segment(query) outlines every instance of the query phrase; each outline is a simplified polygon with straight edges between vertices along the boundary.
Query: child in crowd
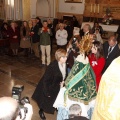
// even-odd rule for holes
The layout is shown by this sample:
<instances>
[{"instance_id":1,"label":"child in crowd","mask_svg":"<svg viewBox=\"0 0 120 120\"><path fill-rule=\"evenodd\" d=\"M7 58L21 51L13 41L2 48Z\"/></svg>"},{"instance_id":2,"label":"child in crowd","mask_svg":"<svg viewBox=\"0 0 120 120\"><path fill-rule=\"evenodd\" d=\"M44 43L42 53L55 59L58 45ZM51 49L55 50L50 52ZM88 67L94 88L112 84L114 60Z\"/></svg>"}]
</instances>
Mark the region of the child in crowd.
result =
<instances>
[{"instance_id":1,"label":"child in crowd","mask_svg":"<svg viewBox=\"0 0 120 120\"><path fill-rule=\"evenodd\" d=\"M98 41L94 41L91 49L91 54L87 57L89 57L89 61L92 68L95 74L96 80L96 85L98 91L100 80L102 75L102 71L104 67L105 63L105 60L103 52L103 45Z\"/></svg>"}]
</instances>

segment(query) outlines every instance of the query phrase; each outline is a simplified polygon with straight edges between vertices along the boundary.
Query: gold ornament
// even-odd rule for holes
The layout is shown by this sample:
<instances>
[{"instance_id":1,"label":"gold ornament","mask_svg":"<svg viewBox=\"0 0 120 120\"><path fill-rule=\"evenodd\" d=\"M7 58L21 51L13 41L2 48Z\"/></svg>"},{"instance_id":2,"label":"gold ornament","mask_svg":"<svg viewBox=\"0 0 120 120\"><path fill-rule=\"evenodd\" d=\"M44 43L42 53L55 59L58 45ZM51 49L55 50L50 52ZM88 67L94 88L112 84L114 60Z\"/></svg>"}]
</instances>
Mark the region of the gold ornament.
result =
<instances>
[{"instance_id":1,"label":"gold ornament","mask_svg":"<svg viewBox=\"0 0 120 120\"><path fill-rule=\"evenodd\" d=\"M79 48L81 53L88 54L92 47L93 37L93 35L89 35L91 34L83 36L81 42L80 40Z\"/></svg>"}]
</instances>

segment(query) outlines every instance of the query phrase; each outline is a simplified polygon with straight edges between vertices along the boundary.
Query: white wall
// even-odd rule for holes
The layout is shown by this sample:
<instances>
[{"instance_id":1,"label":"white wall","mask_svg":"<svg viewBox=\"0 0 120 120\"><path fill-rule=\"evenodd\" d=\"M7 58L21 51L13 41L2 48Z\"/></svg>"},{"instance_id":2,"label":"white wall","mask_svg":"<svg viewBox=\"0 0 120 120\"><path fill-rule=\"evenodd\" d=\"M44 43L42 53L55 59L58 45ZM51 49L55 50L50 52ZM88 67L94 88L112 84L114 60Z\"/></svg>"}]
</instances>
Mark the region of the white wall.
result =
<instances>
[{"instance_id":1,"label":"white wall","mask_svg":"<svg viewBox=\"0 0 120 120\"><path fill-rule=\"evenodd\" d=\"M55 8L54 4L55 6L55 0L49 0L50 2L50 6L51 12L50 13L50 17L54 17L54 12Z\"/></svg>"},{"instance_id":2,"label":"white wall","mask_svg":"<svg viewBox=\"0 0 120 120\"><path fill-rule=\"evenodd\" d=\"M48 17L49 15L49 8L47 0L37 0L36 10L36 14L37 16Z\"/></svg>"},{"instance_id":3,"label":"white wall","mask_svg":"<svg viewBox=\"0 0 120 120\"><path fill-rule=\"evenodd\" d=\"M35 18L36 16L51 17L55 17L55 6L56 0L49 0L50 2L50 9L52 10L49 10L48 5L47 1L46 3L47 0L30 0L31 16L31 18ZM83 0L83 3L65 3L65 0L59 0L59 10L58 12L72 13L79 14L83 14L84 10L84 1L86 0ZM37 5L35 4L38 3Z\"/></svg>"},{"instance_id":4,"label":"white wall","mask_svg":"<svg viewBox=\"0 0 120 120\"><path fill-rule=\"evenodd\" d=\"M54 17L55 15L54 11L55 9L55 5L54 7L55 3L55 0L49 0L50 3L50 6L48 6L48 1L47 3L48 0L30 0L31 2L30 9L31 7L31 18L35 18L37 16L50 17Z\"/></svg>"},{"instance_id":5,"label":"white wall","mask_svg":"<svg viewBox=\"0 0 120 120\"><path fill-rule=\"evenodd\" d=\"M30 0L30 6L31 18L35 18L36 16L36 4L37 0Z\"/></svg>"},{"instance_id":6,"label":"white wall","mask_svg":"<svg viewBox=\"0 0 120 120\"><path fill-rule=\"evenodd\" d=\"M79 14L83 14L84 10L84 1L86 0L83 0L83 3L65 3L65 0L59 0L59 12L72 13Z\"/></svg>"}]
</instances>

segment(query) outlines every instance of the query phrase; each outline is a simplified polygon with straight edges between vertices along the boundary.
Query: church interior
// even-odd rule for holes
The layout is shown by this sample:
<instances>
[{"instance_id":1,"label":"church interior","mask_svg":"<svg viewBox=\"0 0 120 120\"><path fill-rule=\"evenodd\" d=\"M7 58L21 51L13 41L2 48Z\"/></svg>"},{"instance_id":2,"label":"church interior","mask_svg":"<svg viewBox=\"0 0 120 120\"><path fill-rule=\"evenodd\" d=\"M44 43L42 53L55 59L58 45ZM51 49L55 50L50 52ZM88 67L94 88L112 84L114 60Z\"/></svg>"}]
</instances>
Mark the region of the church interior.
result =
<instances>
[{"instance_id":1,"label":"church interior","mask_svg":"<svg viewBox=\"0 0 120 120\"><path fill-rule=\"evenodd\" d=\"M119 29L120 21L120 0L0 0L0 27L4 23L2 22L7 21L9 25L12 22L10 21L14 21L19 25L17 26L21 26L23 20L24 21L29 21L34 19L38 16L41 20L41 22L48 19L52 21L53 29L55 29L56 25L57 25L59 20L67 20L71 21L73 20L73 16L75 16L79 24L80 29L82 29L85 24L89 24L92 28L94 24L94 22L98 22L102 26L103 30L104 31L102 35L103 41L106 41L109 37L110 35L114 35L119 34L118 27ZM22 91L21 98L25 96L29 97L30 101L30 103L33 107L33 113L32 120L40 120L40 117L38 113L39 109L37 104L31 97L38 83L42 77L46 69L46 67L41 67L41 51L40 54L40 58L34 56L34 52L33 52L31 47L29 53L28 57L24 56L24 52L19 48L17 57L13 56L9 46L9 38L5 39L0 35L0 90L0 97L7 96L12 96L12 88L16 85L22 85L24 86L24 90ZM52 62L55 58L55 52L57 49L56 40L54 35L52 43L51 60ZM49 114L45 113L46 119L47 120L56 120L57 115L57 111L56 110L54 114ZM110 20L105 20L103 19L107 19L106 14L108 11L110 15Z\"/></svg>"}]
</instances>

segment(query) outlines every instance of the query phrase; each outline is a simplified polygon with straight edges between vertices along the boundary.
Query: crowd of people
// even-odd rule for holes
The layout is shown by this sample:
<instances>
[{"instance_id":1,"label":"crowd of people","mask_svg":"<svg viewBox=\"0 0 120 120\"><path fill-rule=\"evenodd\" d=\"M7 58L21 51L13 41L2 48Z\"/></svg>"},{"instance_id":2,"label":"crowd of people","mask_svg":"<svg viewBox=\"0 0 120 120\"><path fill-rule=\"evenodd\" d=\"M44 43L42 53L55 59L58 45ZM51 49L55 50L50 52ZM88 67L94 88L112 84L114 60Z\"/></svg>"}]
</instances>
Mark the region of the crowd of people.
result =
<instances>
[{"instance_id":1,"label":"crowd of people","mask_svg":"<svg viewBox=\"0 0 120 120\"><path fill-rule=\"evenodd\" d=\"M24 49L26 57L28 55L29 49L33 51L35 56L38 58L40 57L40 50L41 52L41 61L42 61L41 65L42 67L47 65L46 71L39 82L31 98L36 101L40 109L39 114L41 119L44 120L46 119L44 112L51 114L53 114L57 107L58 112L56 120L88 120L86 119L93 120L101 120L102 112L100 116L96 111L102 110L102 104L100 100L103 96L105 102L105 99L109 99L106 91L108 91L110 95L110 90L104 91L103 92L103 88L106 90L103 86L104 81L109 82L107 77L104 77L113 65L109 67L114 59L120 56L120 51L116 36L112 34L106 42L102 38L103 30L101 26L96 22L92 29L89 24L85 24L82 29L77 21L70 27L69 21L65 20L66 21L60 21L53 31L53 26L51 20L44 20L42 24L38 16L37 18L29 21L24 21L20 29L15 22L11 22L10 27L7 23L3 23L3 28L0 28L4 38L9 38L10 43L10 47L13 53L13 57L18 55L18 50L19 46ZM55 60L51 62L51 57L52 35L54 35L56 42L57 49L55 53ZM113 120L118 120L119 116L116 114L113 118L118 118ZM106 113L109 114L109 110L106 109Z\"/></svg>"},{"instance_id":2,"label":"crowd of people","mask_svg":"<svg viewBox=\"0 0 120 120\"><path fill-rule=\"evenodd\" d=\"M69 116L69 108L74 104L76 104L80 106L82 110L79 118L79 120L81 116L85 117L87 119L92 119L92 114L94 110L95 103L97 94L99 90L100 83L102 75L104 74L111 63L112 61L120 55L119 44L118 46L117 40L115 35L111 35L108 39L107 41L103 41L102 38L103 30L101 26L100 27L98 23L95 23L95 25L92 29L88 23L84 25L82 30L77 26L72 29L72 35L70 39L68 41L68 37L69 33L65 28L66 21L65 20L65 24L61 22L59 23L58 28L56 32L56 36L57 49L58 49L55 54L55 58L58 51L59 53L59 61L57 58L57 63L55 68L53 65L55 61L50 64L47 69L43 77L38 84L34 93L33 94L32 98L36 101L40 109L39 113L41 118L42 119L46 119L44 112L48 113L53 114L57 107L58 112L57 119L57 120L61 120L70 119L72 118ZM61 59L64 63L65 64L60 64ZM77 119L75 115L72 119ZM65 51L63 52L62 50L66 50L66 53ZM59 70L60 71L56 73L57 70L58 71ZM56 68L60 69L56 70ZM66 62L66 67L65 65Z\"/></svg>"}]
</instances>

